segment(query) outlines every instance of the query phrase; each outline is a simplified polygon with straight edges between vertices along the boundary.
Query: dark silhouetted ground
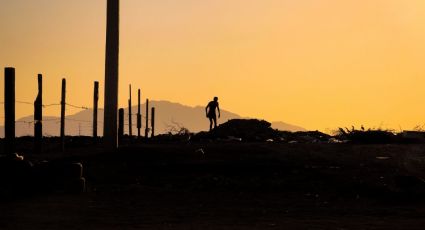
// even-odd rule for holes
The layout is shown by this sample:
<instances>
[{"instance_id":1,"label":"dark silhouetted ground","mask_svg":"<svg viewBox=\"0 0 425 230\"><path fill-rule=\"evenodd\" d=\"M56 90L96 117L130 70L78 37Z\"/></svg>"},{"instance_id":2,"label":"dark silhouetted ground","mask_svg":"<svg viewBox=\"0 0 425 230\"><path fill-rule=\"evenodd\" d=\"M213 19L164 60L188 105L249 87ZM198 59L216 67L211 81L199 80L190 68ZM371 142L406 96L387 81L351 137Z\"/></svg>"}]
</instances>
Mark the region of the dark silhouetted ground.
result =
<instances>
[{"instance_id":1,"label":"dark silhouetted ground","mask_svg":"<svg viewBox=\"0 0 425 230\"><path fill-rule=\"evenodd\" d=\"M168 143L139 143L127 141L125 146L115 153L104 153L99 146L90 144L89 139L82 139L69 146L66 154L56 152L54 142L45 155L35 156L25 152L24 157L37 165L42 159L51 162L82 162L84 166L84 176L87 181L87 192L79 194L70 194L60 191L36 192L37 188L28 188L20 194L8 195L0 201L0 229L423 229L425 225L425 187L421 178L425 178L425 145L414 144L406 145L307 144L226 142ZM20 149L30 145L29 140L21 139Z\"/></svg>"}]
</instances>

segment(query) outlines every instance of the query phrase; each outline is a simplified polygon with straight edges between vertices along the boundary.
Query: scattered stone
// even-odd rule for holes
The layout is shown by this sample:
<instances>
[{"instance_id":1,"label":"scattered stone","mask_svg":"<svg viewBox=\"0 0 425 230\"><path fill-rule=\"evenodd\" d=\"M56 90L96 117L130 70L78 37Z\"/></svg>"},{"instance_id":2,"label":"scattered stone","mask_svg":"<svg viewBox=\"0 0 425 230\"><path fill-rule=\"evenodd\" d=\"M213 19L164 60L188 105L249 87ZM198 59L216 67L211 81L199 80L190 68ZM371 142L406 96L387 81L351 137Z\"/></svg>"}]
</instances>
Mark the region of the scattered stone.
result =
<instances>
[{"instance_id":1,"label":"scattered stone","mask_svg":"<svg viewBox=\"0 0 425 230\"><path fill-rule=\"evenodd\" d=\"M205 153L203 149L201 148L200 148L195 151L195 152L200 154L205 155Z\"/></svg>"},{"instance_id":2,"label":"scattered stone","mask_svg":"<svg viewBox=\"0 0 425 230\"><path fill-rule=\"evenodd\" d=\"M386 160L391 158L392 157L384 156L377 156L376 159L381 160Z\"/></svg>"}]
</instances>

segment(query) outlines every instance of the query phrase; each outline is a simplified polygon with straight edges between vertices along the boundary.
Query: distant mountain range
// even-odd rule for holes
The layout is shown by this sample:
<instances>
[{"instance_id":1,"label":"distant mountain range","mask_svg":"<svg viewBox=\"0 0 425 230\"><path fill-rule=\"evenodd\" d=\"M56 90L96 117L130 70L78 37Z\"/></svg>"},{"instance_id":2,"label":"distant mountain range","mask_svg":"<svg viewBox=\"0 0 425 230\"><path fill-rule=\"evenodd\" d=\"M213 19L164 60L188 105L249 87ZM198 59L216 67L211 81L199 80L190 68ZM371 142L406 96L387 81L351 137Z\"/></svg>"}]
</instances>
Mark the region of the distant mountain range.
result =
<instances>
[{"instance_id":1,"label":"distant mountain range","mask_svg":"<svg viewBox=\"0 0 425 230\"><path fill-rule=\"evenodd\" d=\"M192 107L167 101L150 101L149 106L156 108L155 129L156 134L166 133L183 127L193 132L207 131L209 127L209 122L205 115L205 107L200 106ZM92 125L93 109L86 109L75 114L66 116L65 129L66 135L75 136L81 135L88 136L92 136ZM46 116L43 119L43 136L59 136L60 124L60 117ZM16 121L16 136L33 136L33 116L27 116ZM281 130L294 131L305 131L304 128L279 121L277 122L271 122L273 128ZM221 117L218 121L219 125L231 119L241 119L242 117L234 113L225 110L221 110ZM103 135L103 109L99 109L98 114L98 134ZM136 115L132 115L132 131L133 135L137 135L137 121ZM143 118L141 135L144 135L145 123L145 104L141 104L141 109ZM125 133L128 134L128 107L125 110ZM4 127L0 125L0 137L4 137ZM137 106L132 106L132 114L137 114Z\"/></svg>"}]
</instances>

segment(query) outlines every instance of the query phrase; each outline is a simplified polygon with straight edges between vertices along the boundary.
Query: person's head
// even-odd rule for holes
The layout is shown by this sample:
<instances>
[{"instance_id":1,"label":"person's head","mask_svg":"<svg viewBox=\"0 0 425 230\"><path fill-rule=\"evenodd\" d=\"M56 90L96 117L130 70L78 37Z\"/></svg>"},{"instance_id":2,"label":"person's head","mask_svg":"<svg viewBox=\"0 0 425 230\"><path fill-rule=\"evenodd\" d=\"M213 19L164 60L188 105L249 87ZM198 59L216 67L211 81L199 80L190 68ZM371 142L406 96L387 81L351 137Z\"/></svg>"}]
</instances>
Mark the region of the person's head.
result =
<instances>
[{"instance_id":1,"label":"person's head","mask_svg":"<svg viewBox=\"0 0 425 230\"><path fill-rule=\"evenodd\" d=\"M214 101L218 102L216 101L218 101L218 97L214 97Z\"/></svg>"}]
</instances>

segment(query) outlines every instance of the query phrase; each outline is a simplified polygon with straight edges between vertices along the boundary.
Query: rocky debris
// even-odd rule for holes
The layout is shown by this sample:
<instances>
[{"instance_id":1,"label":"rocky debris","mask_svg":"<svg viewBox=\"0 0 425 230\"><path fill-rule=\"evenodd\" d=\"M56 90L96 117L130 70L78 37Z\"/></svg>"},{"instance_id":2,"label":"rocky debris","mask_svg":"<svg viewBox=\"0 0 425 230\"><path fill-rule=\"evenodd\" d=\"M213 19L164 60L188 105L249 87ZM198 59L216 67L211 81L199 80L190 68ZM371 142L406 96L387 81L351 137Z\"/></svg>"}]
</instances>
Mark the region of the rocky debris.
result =
<instances>
[{"instance_id":1,"label":"rocky debris","mask_svg":"<svg viewBox=\"0 0 425 230\"><path fill-rule=\"evenodd\" d=\"M397 137L402 140L403 143L425 143L425 132L421 131L404 131L402 132L397 134Z\"/></svg>"},{"instance_id":2,"label":"rocky debris","mask_svg":"<svg viewBox=\"0 0 425 230\"><path fill-rule=\"evenodd\" d=\"M194 138L196 140L206 139L210 138L218 140L227 141L242 141L246 142L259 141L265 141L269 139L279 138L279 131L271 128L271 123L263 120L251 119L232 119L220 125L216 128L210 132L201 132L195 135Z\"/></svg>"},{"instance_id":3,"label":"rocky debris","mask_svg":"<svg viewBox=\"0 0 425 230\"><path fill-rule=\"evenodd\" d=\"M24 160L24 157L16 153L8 156L0 156L0 194L13 194L17 195L30 192L64 192L77 193L85 191L85 179L83 176L83 165L78 162L53 162L43 161L35 163L35 164L27 160Z\"/></svg>"},{"instance_id":4,"label":"rocky debris","mask_svg":"<svg viewBox=\"0 0 425 230\"><path fill-rule=\"evenodd\" d=\"M12 190L21 191L25 191L33 180L33 176L32 172L33 168L33 164L29 161L23 159L25 158L16 153L8 155L4 155L0 157L0 194L4 190L11 188L15 188Z\"/></svg>"},{"instance_id":5,"label":"rocky debris","mask_svg":"<svg viewBox=\"0 0 425 230\"><path fill-rule=\"evenodd\" d=\"M39 182L42 187L38 189L53 191L59 191L75 193L81 192L85 191L85 179L83 176L83 165L78 162L50 162L44 161L34 166L34 172Z\"/></svg>"},{"instance_id":6,"label":"rocky debris","mask_svg":"<svg viewBox=\"0 0 425 230\"><path fill-rule=\"evenodd\" d=\"M421 179L415 176L409 175L400 175L394 177L394 181L397 187L398 187L404 190L419 191L423 192L424 190L425 192L425 182Z\"/></svg>"},{"instance_id":7,"label":"rocky debris","mask_svg":"<svg viewBox=\"0 0 425 230\"><path fill-rule=\"evenodd\" d=\"M198 141L215 140L229 142L265 142L304 143L328 143L331 136L318 131L305 131L293 132L276 130L271 127L271 123L264 120L252 119L234 119L220 125L215 129L210 132L201 132L194 135L191 140L194 141Z\"/></svg>"}]
</instances>

